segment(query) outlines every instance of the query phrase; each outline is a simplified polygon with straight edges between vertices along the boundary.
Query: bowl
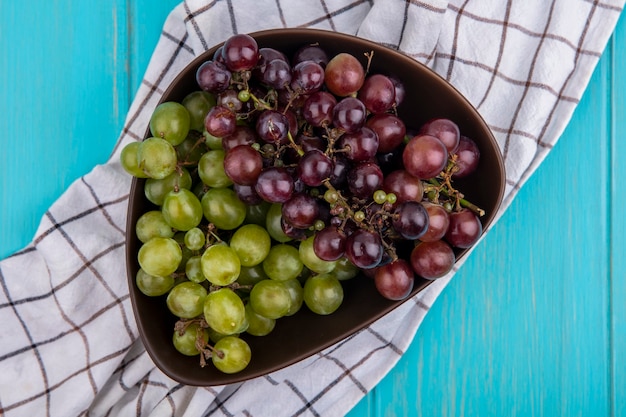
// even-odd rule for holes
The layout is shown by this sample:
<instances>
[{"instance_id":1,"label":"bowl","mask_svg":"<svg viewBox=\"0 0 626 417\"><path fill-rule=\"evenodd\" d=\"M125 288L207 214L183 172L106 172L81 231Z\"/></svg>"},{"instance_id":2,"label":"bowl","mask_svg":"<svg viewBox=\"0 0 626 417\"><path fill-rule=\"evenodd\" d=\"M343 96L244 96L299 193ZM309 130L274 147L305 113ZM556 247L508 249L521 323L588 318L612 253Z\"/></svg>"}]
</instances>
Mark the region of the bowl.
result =
<instances>
[{"instance_id":1,"label":"bowl","mask_svg":"<svg viewBox=\"0 0 626 417\"><path fill-rule=\"evenodd\" d=\"M141 214L153 207L145 197L143 190L145 180L134 178L131 186L128 211L126 238L127 274L131 300L140 336L148 353L158 368L171 378L181 383L194 386L214 386L239 382L267 374L298 362L336 343L369 325L396 308L409 298L402 301L389 301L378 294L372 280L363 275L343 282L345 297L342 306L332 314L325 316L314 314L304 307L294 316L281 318L272 333L265 337L241 336L251 345L252 359L247 368L236 374L223 374L211 365L200 367L198 357L186 357L176 351L172 343L172 332L176 319L167 309L164 297L147 297L136 288L135 279L138 268L137 253L141 244L134 234L136 221ZM481 219L484 231L492 221L501 203L505 182L503 162L498 146L487 125L473 106L451 85L427 67L399 52L361 38L329 31L310 29L275 29L251 34L260 47L272 47L289 54L306 44L318 44L332 56L345 51L361 58L367 52L375 52L369 72L392 73L405 83L406 98L397 111L408 126L418 127L428 119L443 117L456 121L463 135L473 138L480 149L481 157L477 171L469 177L457 180L455 184L477 205L487 212ZM162 96L161 101L180 101L189 93L198 89L195 76L198 67L213 56L219 44L196 58L179 73ZM434 281L417 278L411 295L418 293ZM468 252L464 250L456 250L457 262Z\"/></svg>"}]
</instances>

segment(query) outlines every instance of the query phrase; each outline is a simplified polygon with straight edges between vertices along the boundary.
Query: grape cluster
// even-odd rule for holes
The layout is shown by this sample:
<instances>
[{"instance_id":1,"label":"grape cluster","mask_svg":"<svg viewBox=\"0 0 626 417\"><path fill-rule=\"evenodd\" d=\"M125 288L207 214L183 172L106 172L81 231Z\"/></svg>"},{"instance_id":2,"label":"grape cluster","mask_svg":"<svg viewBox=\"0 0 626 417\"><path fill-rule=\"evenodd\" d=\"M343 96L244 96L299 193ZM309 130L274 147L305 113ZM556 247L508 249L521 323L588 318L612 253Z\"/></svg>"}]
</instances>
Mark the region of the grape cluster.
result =
<instances>
[{"instance_id":1,"label":"grape cluster","mask_svg":"<svg viewBox=\"0 0 626 417\"><path fill-rule=\"evenodd\" d=\"M279 318L296 314L303 305L316 314L328 315L341 306L344 294L341 282L364 272L383 297L402 301L411 293L416 276L431 280L447 274L455 263L455 249L473 246L482 233L481 210L468 201L452 184L454 179L470 175L477 166L481 155L474 140L462 135L456 122L446 118L433 119L416 128L406 125L396 112L406 96L402 81L389 74L369 73L372 53L364 53L365 66L356 56L344 52L331 57L318 45L304 45L291 57L273 48L260 48L253 37L241 33L228 39L196 72L197 88L180 102L168 101L157 106L150 120L150 138L126 146L121 153L121 165L134 177L145 178L144 193L154 207L140 216L134 229L139 240L137 286L147 296L165 296L168 309L178 318L173 335L173 345L184 355L199 355L203 367L209 357L216 368L229 374L243 370L251 360L250 348L240 334L269 335Z\"/></svg>"}]
</instances>

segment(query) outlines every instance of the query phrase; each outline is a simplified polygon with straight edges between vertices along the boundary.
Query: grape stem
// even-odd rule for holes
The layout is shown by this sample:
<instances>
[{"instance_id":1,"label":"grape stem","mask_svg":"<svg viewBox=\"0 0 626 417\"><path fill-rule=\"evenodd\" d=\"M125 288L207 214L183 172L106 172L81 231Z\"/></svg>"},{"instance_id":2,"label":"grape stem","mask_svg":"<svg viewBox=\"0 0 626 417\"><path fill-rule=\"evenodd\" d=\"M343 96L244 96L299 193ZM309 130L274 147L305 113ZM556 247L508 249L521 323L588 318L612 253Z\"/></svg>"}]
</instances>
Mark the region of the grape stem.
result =
<instances>
[{"instance_id":1,"label":"grape stem","mask_svg":"<svg viewBox=\"0 0 626 417\"><path fill-rule=\"evenodd\" d=\"M461 193L452 188L450 189L446 187L446 184L442 184L434 178L432 178L427 181L432 185L435 186L435 191L440 193L447 197L452 197L456 199L457 206L463 207L469 209L481 217L485 215L485 211L479 207L467 200L463 198Z\"/></svg>"}]
</instances>

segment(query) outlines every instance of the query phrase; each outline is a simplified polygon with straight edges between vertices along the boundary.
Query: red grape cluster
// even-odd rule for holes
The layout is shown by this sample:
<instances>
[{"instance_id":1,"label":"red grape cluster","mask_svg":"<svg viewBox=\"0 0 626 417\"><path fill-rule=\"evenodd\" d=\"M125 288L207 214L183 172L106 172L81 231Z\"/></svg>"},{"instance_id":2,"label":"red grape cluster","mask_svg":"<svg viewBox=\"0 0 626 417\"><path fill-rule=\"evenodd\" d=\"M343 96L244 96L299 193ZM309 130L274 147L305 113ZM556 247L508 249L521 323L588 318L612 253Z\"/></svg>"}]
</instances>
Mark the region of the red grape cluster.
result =
<instances>
[{"instance_id":1,"label":"red grape cluster","mask_svg":"<svg viewBox=\"0 0 626 417\"><path fill-rule=\"evenodd\" d=\"M482 233L481 210L470 203L452 185L452 179L469 175L476 169L480 154L474 141L462 135L456 122L443 117L431 120L413 131L397 116L397 109L404 99L405 91L402 82L389 74L373 74L368 72L372 54L365 54L365 67L353 54L341 53L331 57L318 45L304 45L291 57L276 49L259 47L252 36L241 34L230 37L197 71L196 78L199 88L216 96L217 102L204 119L206 139L219 138L225 153L223 167L239 199L250 206L267 202L281 205L281 231L291 239L304 240L314 232L313 249L321 260L334 261L344 257L373 277L377 289L384 297L394 300L405 299L412 291L415 274L426 279L437 279L450 271L455 261L453 247L466 248L474 244ZM400 251L408 251L407 256L399 256Z\"/></svg>"}]
</instances>

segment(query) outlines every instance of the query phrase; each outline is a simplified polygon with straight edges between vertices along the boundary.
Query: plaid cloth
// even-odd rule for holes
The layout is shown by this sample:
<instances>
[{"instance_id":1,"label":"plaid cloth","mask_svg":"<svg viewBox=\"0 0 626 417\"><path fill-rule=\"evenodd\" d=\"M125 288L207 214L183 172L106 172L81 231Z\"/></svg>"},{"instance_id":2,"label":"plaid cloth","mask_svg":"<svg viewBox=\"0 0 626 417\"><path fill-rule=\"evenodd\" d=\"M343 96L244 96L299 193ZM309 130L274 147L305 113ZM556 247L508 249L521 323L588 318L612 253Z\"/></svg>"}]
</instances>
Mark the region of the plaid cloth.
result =
<instances>
[{"instance_id":1,"label":"plaid cloth","mask_svg":"<svg viewBox=\"0 0 626 417\"><path fill-rule=\"evenodd\" d=\"M312 0L302 1L260 0L188 1L175 8L165 23L161 37L130 111L123 131L109 163L97 167L74 183L45 215L32 244L0 262L0 413L9 416L141 415L212 416L332 416L345 414L391 369L409 345L420 322L453 274L439 280L413 299L364 330L313 357L275 373L233 386L198 388L180 385L155 368L139 340L128 293L124 262L125 219L130 179L119 166L118 156L123 144L142 138L150 114L170 80L195 56L234 33L281 27L313 27L355 34L401 50L427 65L451 82L476 106L494 132L504 156L507 170L507 189L501 213L558 140L574 110L624 6L623 0L456 0L449 2L433 0Z\"/></svg>"}]
</instances>

